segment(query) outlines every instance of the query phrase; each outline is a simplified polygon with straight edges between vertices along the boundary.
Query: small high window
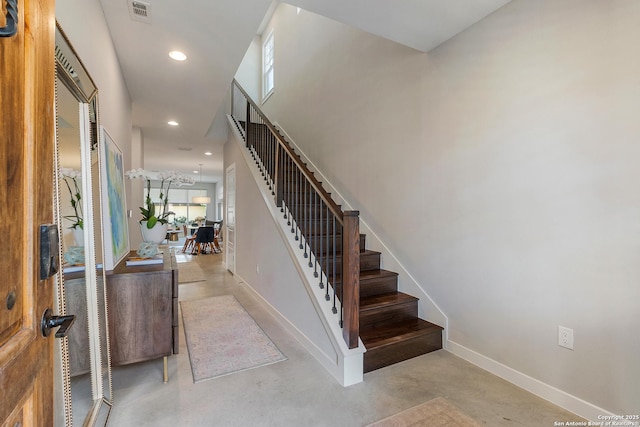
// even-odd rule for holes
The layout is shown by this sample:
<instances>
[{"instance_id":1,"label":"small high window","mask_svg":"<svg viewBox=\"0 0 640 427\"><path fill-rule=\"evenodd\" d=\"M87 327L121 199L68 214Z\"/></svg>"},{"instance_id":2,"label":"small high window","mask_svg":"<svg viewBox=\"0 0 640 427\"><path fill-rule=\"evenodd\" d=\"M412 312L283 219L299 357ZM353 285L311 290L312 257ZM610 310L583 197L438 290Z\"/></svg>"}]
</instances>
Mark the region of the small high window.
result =
<instances>
[{"instance_id":1,"label":"small high window","mask_svg":"<svg viewBox=\"0 0 640 427\"><path fill-rule=\"evenodd\" d=\"M274 89L274 35L272 30L263 41L262 58L263 65L262 68L262 90L263 102L270 96Z\"/></svg>"}]
</instances>

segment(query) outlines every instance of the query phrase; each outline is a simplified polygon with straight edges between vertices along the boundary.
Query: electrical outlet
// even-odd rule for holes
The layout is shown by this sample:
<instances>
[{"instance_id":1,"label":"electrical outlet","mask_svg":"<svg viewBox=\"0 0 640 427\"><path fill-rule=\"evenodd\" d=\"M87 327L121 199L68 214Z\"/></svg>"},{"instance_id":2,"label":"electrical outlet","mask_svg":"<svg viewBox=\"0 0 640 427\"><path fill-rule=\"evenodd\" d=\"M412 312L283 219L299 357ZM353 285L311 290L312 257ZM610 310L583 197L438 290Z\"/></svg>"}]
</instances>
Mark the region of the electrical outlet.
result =
<instances>
[{"instance_id":1,"label":"electrical outlet","mask_svg":"<svg viewBox=\"0 0 640 427\"><path fill-rule=\"evenodd\" d=\"M574 338L573 329L561 326L558 326L558 345L565 348L572 350L574 349Z\"/></svg>"}]
</instances>

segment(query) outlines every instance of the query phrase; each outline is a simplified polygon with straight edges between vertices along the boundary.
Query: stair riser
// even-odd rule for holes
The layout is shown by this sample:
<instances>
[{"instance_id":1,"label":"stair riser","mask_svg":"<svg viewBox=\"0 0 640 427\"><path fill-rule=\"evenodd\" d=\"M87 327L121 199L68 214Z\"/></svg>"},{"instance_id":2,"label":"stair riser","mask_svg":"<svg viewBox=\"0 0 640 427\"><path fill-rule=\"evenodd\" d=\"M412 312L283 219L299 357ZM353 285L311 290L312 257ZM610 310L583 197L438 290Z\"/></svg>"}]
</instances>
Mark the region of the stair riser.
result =
<instances>
[{"instance_id":1,"label":"stair riser","mask_svg":"<svg viewBox=\"0 0 640 427\"><path fill-rule=\"evenodd\" d=\"M364 354L364 371L365 373L428 353L442 348L442 334L440 330L423 336L415 337L411 339L388 346L368 349Z\"/></svg>"},{"instance_id":2,"label":"stair riser","mask_svg":"<svg viewBox=\"0 0 640 427\"><path fill-rule=\"evenodd\" d=\"M381 254L379 253L373 253L365 255L361 254L360 259L360 271L367 271L376 270L380 268Z\"/></svg>"},{"instance_id":3,"label":"stair riser","mask_svg":"<svg viewBox=\"0 0 640 427\"><path fill-rule=\"evenodd\" d=\"M400 304L396 304L375 309L369 310L360 310L360 331L364 332L372 329L403 322L418 317L418 302L416 300Z\"/></svg>"},{"instance_id":4,"label":"stair riser","mask_svg":"<svg viewBox=\"0 0 640 427\"><path fill-rule=\"evenodd\" d=\"M375 270L379 269L380 263L380 253L374 253L368 254L360 253L360 271L368 271ZM323 263L322 268L328 270L328 275L332 275L334 270L334 266L333 257L329 257L329 264L327 269L326 264L327 263ZM341 273L342 269L342 259L340 254L336 259L335 263L337 264L337 273Z\"/></svg>"},{"instance_id":5,"label":"stair riser","mask_svg":"<svg viewBox=\"0 0 640 427\"><path fill-rule=\"evenodd\" d=\"M364 280L361 277L360 284L360 297L363 298L390 293L397 292L397 276L386 276L382 277L378 277Z\"/></svg>"}]
</instances>

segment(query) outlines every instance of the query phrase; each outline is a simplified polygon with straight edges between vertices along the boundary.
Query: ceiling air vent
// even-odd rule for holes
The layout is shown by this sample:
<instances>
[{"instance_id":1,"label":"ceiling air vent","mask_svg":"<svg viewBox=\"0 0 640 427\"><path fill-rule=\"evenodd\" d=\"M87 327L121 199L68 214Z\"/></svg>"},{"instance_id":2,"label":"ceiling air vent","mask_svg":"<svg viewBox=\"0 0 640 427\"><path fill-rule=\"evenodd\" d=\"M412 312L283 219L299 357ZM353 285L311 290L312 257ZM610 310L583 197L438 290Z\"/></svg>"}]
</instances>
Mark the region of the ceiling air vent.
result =
<instances>
[{"instance_id":1,"label":"ceiling air vent","mask_svg":"<svg viewBox=\"0 0 640 427\"><path fill-rule=\"evenodd\" d=\"M149 23L151 22L151 14L150 3L145 2L136 0L129 0L129 12L132 20L134 20Z\"/></svg>"}]
</instances>

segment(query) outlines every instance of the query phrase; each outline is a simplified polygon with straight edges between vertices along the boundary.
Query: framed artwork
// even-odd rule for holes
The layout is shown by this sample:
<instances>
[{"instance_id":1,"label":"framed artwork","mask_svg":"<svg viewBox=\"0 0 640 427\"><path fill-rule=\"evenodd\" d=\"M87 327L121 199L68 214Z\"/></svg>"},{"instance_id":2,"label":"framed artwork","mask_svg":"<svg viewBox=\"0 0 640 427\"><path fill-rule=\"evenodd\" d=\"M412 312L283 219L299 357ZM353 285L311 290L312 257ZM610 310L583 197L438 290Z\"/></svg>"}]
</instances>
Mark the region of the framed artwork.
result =
<instances>
[{"instance_id":1,"label":"framed artwork","mask_svg":"<svg viewBox=\"0 0 640 427\"><path fill-rule=\"evenodd\" d=\"M101 189L104 257L105 270L112 270L129 252L129 242L128 223L126 213L126 206L124 180L124 162L122 152L105 129L101 125L101 152L100 161Z\"/></svg>"}]
</instances>

